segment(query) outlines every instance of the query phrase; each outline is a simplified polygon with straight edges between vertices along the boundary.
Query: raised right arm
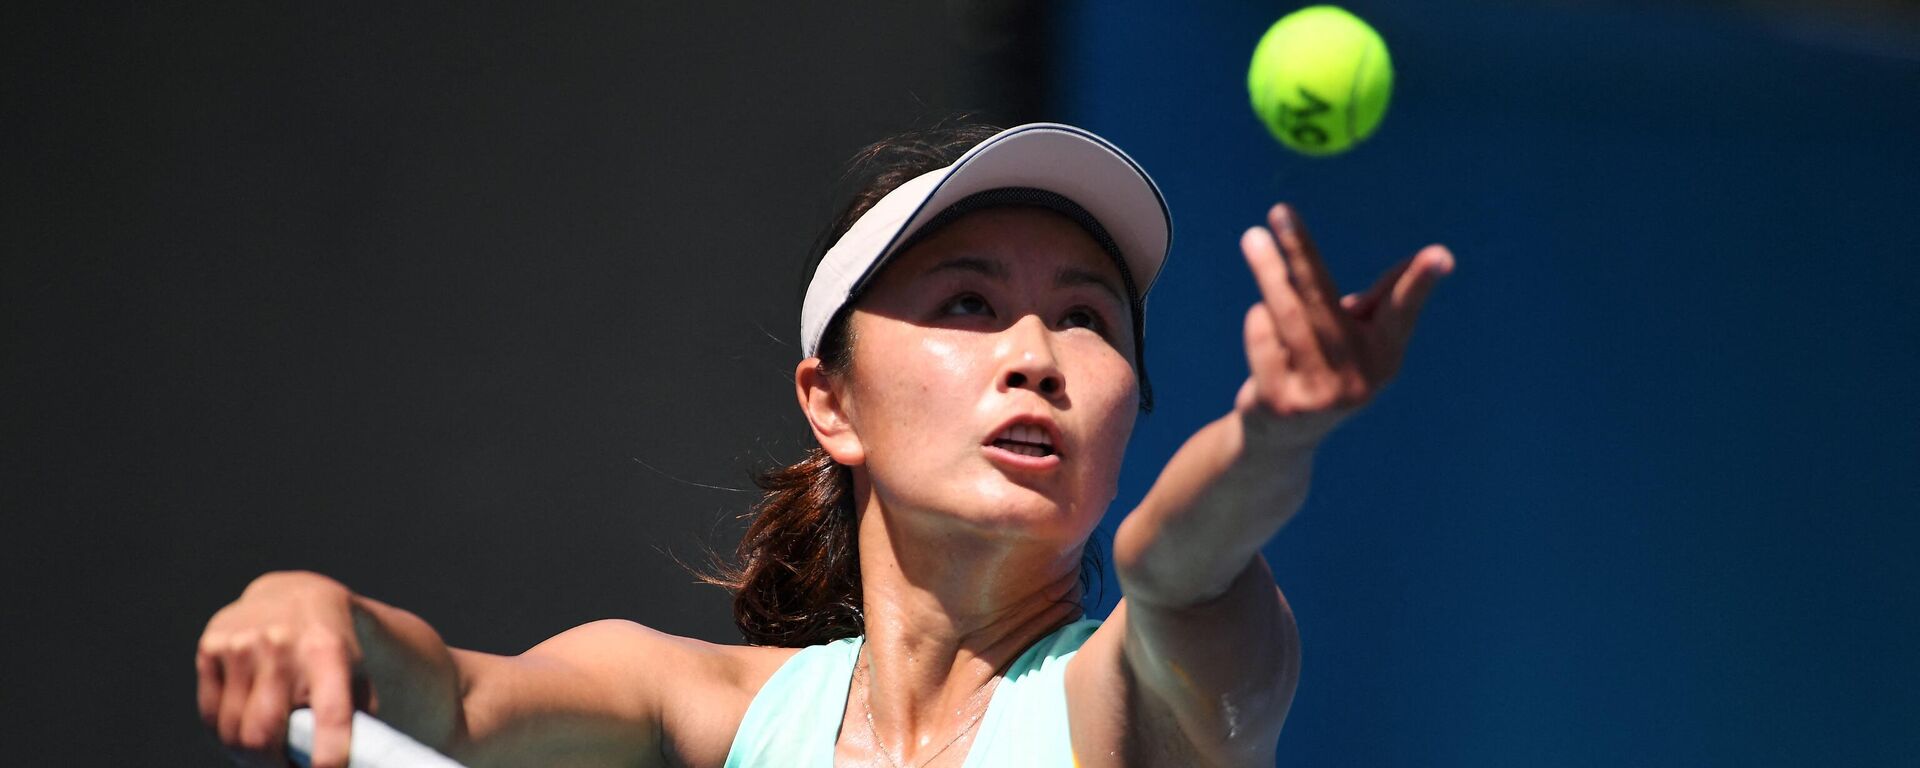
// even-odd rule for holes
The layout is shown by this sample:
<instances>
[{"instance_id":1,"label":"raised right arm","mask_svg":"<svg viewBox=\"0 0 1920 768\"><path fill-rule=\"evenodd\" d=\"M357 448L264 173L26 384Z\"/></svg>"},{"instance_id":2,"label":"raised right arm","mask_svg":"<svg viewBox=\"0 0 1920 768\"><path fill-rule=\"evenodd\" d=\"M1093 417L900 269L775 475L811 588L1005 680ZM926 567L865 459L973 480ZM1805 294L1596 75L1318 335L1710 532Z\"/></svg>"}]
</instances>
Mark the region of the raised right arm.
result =
<instances>
[{"instance_id":1,"label":"raised right arm","mask_svg":"<svg viewBox=\"0 0 1920 768\"><path fill-rule=\"evenodd\" d=\"M672 682L662 674L692 671L670 659L679 650L674 638L630 622L605 621L579 626L514 657L449 648L428 624L411 613L356 594L332 579L314 573L282 572L263 575L209 621L196 654L200 711L225 744L246 761L282 766L287 715L293 707L310 706L315 710L314 766L322 768L345 765L352 712L358 705L426 744L476 766L558 761L640 765L661 765L661 691Z\"/></svg>"}]
</instances>

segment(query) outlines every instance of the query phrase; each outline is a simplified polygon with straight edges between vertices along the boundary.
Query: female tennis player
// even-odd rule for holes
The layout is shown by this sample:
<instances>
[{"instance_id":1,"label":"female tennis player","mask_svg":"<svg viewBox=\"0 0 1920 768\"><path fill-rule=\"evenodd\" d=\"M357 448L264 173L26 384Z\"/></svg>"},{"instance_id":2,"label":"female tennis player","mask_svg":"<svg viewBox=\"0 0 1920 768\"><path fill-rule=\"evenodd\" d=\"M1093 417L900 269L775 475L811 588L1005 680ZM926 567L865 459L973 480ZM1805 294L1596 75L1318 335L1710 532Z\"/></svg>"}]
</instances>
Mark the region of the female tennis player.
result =
<instances>
[{"instance_id":1,"label":"female tennis player","mask_svg":"<svg viewBox=\"0 0 1920 768\"><path fill-rule=\"evenodd\" d=\"M452 649L422 620L314 573L264 574L210 620L196 653L200 713L242 760L280 765L289 709L309 705L315 713L314 765L343 765L356 706L469 765L852 766L1271 766L1298 677L1296 622L1259 551L1304 502L1317 444L1393 377L1429 289L1454 266L1448 250L1432 245L1387 271L1369 291L1341 296L1293 211L1278 205L1239 242L1262 298L1246 314L1242 340L1250 378L1178 451L1115 533L1112 557L1125 598L1104 622L1083 617L1080 573L1090 536L1111 502L1135 415L1149 404L1141 304L1167 256L1171 224L1158 187L1130 158L1102 138L1068 125L1032 124L1005 130L958 128L878 144L862 156L870 180L824 239L806 282L795 393L819 448L794 465L772 471L734 567L712 578L732 589L745 645L715 645L616 620L583 624L513 657Z\"/></svg>"}]
</instances>

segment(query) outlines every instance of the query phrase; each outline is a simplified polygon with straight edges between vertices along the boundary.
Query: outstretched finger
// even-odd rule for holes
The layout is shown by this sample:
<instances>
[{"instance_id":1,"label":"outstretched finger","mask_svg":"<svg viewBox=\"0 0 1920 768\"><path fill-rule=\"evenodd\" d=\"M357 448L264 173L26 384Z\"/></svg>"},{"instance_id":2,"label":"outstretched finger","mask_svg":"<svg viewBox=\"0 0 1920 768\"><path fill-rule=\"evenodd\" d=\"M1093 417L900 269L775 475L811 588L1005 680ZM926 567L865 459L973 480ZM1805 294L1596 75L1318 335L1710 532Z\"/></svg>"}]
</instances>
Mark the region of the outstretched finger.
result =
<instances>
[{"instance_id":1,"label":"outstretched finger","mask_svg":"<svg viewBox=\"0 0 1920 768\"><path fill-rule=\"evenodd\" d=\"M1409 337L1427 298L1440 278L1450 274L1456 261L1450 251L1442 245L1432 245L1423 249L1412 258L1406 270L1394 283L1391 293L1379 311L1382 322L1394 329L1395 335L1403 339Z\"/></svg>"},{"instance_id":2,"label":"outstretched finger","mask_svg":"<svg viewBox=\"0 0 1920 768\"><path fill-rule=\"evenodd\" d=\"M1303 302L1310 310L1316 308L1334 309L1340 295L1319 251L1296 211L1289 205L1282 203L1270 208L1268 220L1286 264L1293 283ZM1332 320L1335 313L1327 312L1327 319Z\"/></svg>"},{"instance_id":3,"label":"outstretched finger","mask_svg":"<svg viewBox=\"0 0 1920 768\"><path fill-rule=\"evenodd\" d=\"M1274 337L1286 349L1288 368L1325 367L1326 363L1320 341L1306 315L1306 311L1286 273L1286 268L1272 234L1263 228L1253 227L1243 234L1241 243L1243 252L1261 290L1263 301Z\"/></svg>"},{"instance_id":4,"label":"outstretched finger","mask_svg":"<svg viewBox=\"0 0 1920 768\"><path fill-rule=\"evenodd\" d=\"M1277 325L1268 306L1262 302L1251 306L1245 318L1244 341L1251 380L1257 387L1287 374L1290 366L1289 352L1276 336Z\"/></svg>"}]
</instances>

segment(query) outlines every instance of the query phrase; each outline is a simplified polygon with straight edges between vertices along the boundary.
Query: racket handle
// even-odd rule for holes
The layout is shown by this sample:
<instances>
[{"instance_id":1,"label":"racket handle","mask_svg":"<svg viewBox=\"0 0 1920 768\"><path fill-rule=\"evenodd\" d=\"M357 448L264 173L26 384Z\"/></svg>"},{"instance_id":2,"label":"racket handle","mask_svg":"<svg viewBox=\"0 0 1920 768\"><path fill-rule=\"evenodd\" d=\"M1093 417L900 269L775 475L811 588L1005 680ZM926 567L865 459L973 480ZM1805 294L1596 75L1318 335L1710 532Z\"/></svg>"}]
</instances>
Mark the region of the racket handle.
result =
<instances>
[{"instance_id":1,"label":"racket handle","mask_svg":"<svg viewBox=\"0 0 1920 768\"><path fill-rule=\"evenodd\" d=\"M457 762L418 742L369 714L356 711L353 717L349 764L352 768L461 768ZM314 736L314 716L311 709L301 708L290 715L287 742L289 756L303 768L310 768Z\"/></svg>"}]
</instances>

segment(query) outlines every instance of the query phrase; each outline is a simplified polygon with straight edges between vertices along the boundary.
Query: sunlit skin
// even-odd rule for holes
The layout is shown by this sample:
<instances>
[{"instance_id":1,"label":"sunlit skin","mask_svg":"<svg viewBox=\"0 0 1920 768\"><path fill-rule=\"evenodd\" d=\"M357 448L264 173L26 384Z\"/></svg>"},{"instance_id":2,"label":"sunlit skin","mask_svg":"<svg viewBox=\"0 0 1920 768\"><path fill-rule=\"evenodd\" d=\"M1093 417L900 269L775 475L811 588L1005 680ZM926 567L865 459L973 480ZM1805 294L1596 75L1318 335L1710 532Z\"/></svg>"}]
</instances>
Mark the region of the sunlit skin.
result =
<instances>
[{"instance_id":1,"label":"sunlit skin","mask_svg":"<svg viewBox=\"0 0 1920 768\"><path fill-rule=\"evenodd\" d=\"M835 747L835 765L959 765L972 742L965 725L982 710L995 673L1049 631L1077 617L1079 553L1110 502L1139 401L1128 314L1115 265L1077 225L1049 211L1008 208L970 213L891 262L854 308L852 370L828 377L813 358L796 368L796 393L817 442L852 472L870 673L856 671ZM1250 375L1223 415L1198 429L1172 456L1147 494L1114 531L1112 562L1124 597L1064 668L1074 763L1086 766L1271 766L1300 672L1300 636L1260 549L1304 504L1316 449L1333 428L1380 392L1398 369L1428 293L1455 265L1448 249L1431 245L1386 271L1369 290L1342 295L1291 209L1276 205L1239 243L1262 298L1247 311L1241 338ZM378 717L474 766L570 763L655 766L721 766L750 701L796 649L708 643L613 619L577 626L513 657L452 648L423 620L312 572L264 574L209 621L195 656L201 716L225 744L254 765L281 765L288 708L311 704L316 716L314 766L337 768L346 758L356 676L377 690ZM1052 425L1058 455L1035 458L990 446L997 430L1017 416Z\"/></svg>"},{"instance_id":2,"label":"sunlit skin","mask_svg":"<svg viewBox=\"0 0 1920 768\"><path fill-rule=\"evenodd\" d=\"M1121 462L1139 404L1130 309L1116 264L1081 227L1057 213L1038 208L996 208L965 215L887 263L851 313L852 371L823 381L815 359L799 366L799 393L823 447L853 471L873 677L871 707L881 733L919 733L925 742L956 713L975 714L981 685L1034 638L1071 618L1083 545L1115 496ZM1038 460L1014 457L988 445L1007 423L1022 419L1052 423L1056 456ZM842 754L855 761L866 751L864 710L850 706ZM895 756L914 753L903 740L887 745ZM950 750L964 755L965 739Z\"/></svg>"},{"instance_id":3,"label":"sunlit skin","mask_svg":"<svg viewBox=\"0 0 1920 768\"><path fill-rule=\"evenodd\" d=\"M866 506L896 512L896 525L926 526L925 535L964 525L970 539L1052 541L1064 556L1078 549L1115 494L1121 459L1138 410L1131 315L1116 266L1085 232L1066 218L1041 208L988 209L961 218L886 266L850 317L856 342L852 375L836 385L855 441L842 462L855 468L856 495ZM1052 421L1061 435L1055 467L1022 468L983 448L1006 423L1021 416Z\"/></svg>"}]
</instances>

